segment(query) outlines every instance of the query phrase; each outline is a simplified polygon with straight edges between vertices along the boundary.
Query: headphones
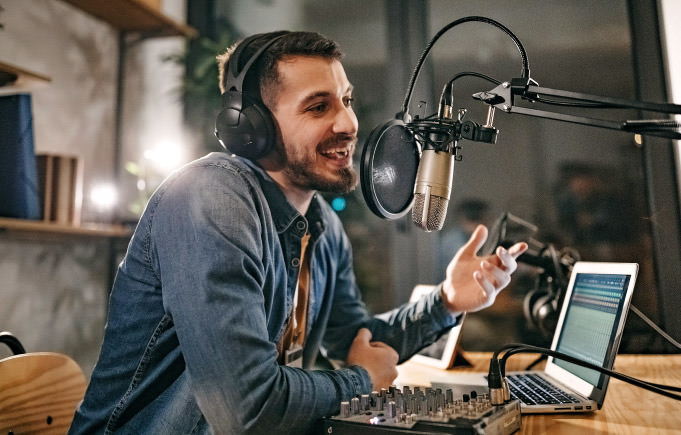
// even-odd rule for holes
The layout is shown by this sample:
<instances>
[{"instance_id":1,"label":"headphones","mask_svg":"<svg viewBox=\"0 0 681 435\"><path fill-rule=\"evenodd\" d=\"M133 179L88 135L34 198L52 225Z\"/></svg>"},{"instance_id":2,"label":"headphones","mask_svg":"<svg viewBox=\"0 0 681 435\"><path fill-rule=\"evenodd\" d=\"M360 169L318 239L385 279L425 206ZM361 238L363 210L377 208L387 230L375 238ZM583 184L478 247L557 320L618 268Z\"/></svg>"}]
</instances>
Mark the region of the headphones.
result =
<instances>
[{"instance_id":1,"label":"headphones","mask_svg":"<svg viewBox=\"0 0 681 435\"><path fill-rule=\"evenodd\" d=\"M260 158L269 152L276 140L276 133L275 122L269 110L256 95L249 95L244 92L244 84L247 73L252 66L269 46L286 34L280 34L265 42L248 60L239 72L240 57L246 48L255 40L263 36L259 34L247 38L238 45L228 61L226 77L225 91L222 95L222 109L217 116L215 126L215 134L221 145L229 152L253 160Z\"/></svg>"},{"instance_id":2,"label":"headphones","mask_svg":"<svg viewBox=\"0 0 681 435\"><path fill-rule=\"evenodd\" d=\"M519 257L517 261L539 268L543 271L537 276L533 289L526 293L523 299L523 313L529 327L540 332L543 338L549 339L553 336L558 319L573 264L580 259L579 253L571 248L564 248L559 251L553 244L545 244L535 239L533 235L539 230L536 226L508 212L504 212L496 221L489 233L487 240L479 250L477 254L482 256L492 254L497 246L508 248L519 240L526 240L529 245L529 250Z\"/></svg>"},{"instance_id":3,"label":"headphones","mask_svg":"<svg viewBox=\"0 0 681 435\"><path fill-rule=\"evenodd\" d=\"M560 310L560 297L562 293L561 289L556 287L551 277L548 277L543 274L537 278L537 283L535 288L527 293L523 300L523 310L525 318L533 328L539 331L544 338L551 338L557 324L558 314Z\"/></svg>"},{"instance_id":4,"label":"headphones","mask_svg":"<svg viewBox=\"0 0 681 435\"><path fill-rule=\"evenodd\" d=\"M553 335L556 327L564 296L568 284L572 266L579 258L578 252L570 248L564 248L559 253L553 245L549 243L541 252L541 267L545 270L538 276L534 289L526 294L523 301L523 307L524 315L529 324L541 333L546 339L550 339Z\"/></svg>"}]
</instances>

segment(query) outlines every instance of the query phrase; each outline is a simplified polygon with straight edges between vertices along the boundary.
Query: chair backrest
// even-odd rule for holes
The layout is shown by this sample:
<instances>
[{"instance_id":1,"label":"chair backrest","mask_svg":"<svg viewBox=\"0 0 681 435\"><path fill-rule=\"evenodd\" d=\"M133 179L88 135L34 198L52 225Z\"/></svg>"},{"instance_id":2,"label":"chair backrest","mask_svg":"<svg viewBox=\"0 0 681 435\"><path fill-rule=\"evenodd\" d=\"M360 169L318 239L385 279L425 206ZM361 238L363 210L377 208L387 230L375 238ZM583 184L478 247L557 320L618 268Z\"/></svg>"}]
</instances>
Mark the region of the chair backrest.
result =
<instances>
[{"instance_id":1,"label":"chair backrest","mask_svg":"<svg viewBox=\"0 0 681 435\"><path fill-rule=\"evenodd\" d=\"M87 382L79 365L69 357L63 354L47 352L39 352L16 355L0 360L0 435L11 434L17 435L29 433L52 434L65 434L68 430L79 402L84 396Z\"/></svg>"},{"instance_id":2,"label":"chair backrest","mask_svg":"<svg viewBox=\"0 0 681 435\"><path fill-rule=\"evenodd\" d=\"M13 353L14 355L21 354L25 353L25 349L21 343L13 334L8 331L2 331L0 334L0 343L3 343L7 345Z\"/></svg>"}]
</instances>

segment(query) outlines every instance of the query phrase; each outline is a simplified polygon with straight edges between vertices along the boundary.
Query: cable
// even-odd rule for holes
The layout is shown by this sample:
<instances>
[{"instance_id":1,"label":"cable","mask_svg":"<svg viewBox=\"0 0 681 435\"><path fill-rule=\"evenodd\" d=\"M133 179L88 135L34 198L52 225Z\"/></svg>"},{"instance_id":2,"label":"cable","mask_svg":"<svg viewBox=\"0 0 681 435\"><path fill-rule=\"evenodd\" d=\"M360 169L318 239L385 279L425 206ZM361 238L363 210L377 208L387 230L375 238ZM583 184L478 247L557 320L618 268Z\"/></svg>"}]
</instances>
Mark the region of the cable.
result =
<instances>
[{"instance_id":1,"label":"cable","mask_svg":"<svg viewBox=\"0 0 681 435\"><path fill-rule=\"evenodd\" d=\"M454 81L464 77L471 76L484 79L496 85L502 84L500 83L502 82L494 78L481 73L469 71L470 72L462 72L455 75L449 82L446 86L452 86Z\"/></svg>"},{"instance_id":2,"label":"cable","mask_svg":"<svg viewBox=\"0 0 681 435\"><path fill-rule=\"evenodd\" d=\"M625 377L628 379L643 382L656 388L669 391L676 391L681 392L681 387L677 387L669 385L659 384L652 382L647 381L643 381L621 373L618 374ZM509 357L514 354L519 353L523 353L518 348L514 348L507 352L502 359L503 362L499 364L500 368L502 365L505 367L507 355ZM559 353L561 352L551 351L563 356L567 357L572 358L576 361L579 361L588 364L588 363L570 356L570 355ZM607 368L601 367L605 371L610 371ZM568 361L580 365L582 365L572 361ZM555 357L561 359L566 359L559 357ZM595 367L599 367L601 366L593 366ZM617 371L612 373L618 373Z\"/></svg>"},{"instance_id":3,"label":"cable","mask_svg":"<svg viewBox=\"0 0 681 435\"><path fill-rule=\"evenodd\" d=\"M506 376L505 370L506 360L511 356L518 353L523 353L524 347L519 346L512 349L506 352L499 363L499 366L502 376ZM681 392L681 387L670 386L662 384L653 383L648 381L640 381L653 386L659 388L670 391L676 391ZM537 361L543 358L547 358L547 355L542 355ZM632 378L627 375L621 375L631 379L635 379L637 378Z\"/></svg>"},{"instance_id":4,"label":"cable","mask_svg":"<svg viewBox=\"0 0 681 435\"><path fill-rule=\"evenodd\" d=\"M500 29L512 39L520 52L522 64L522 78L529 79L530 75L529 63L525 49L519 39L507 28L502 24L489 18L478 16L469 16L453 21L441 29L431 40L427 45L424 51L419 59L411 77L406 95L405 96L402 109L403 114L407 114L414 86L426 57L438 39L446 32L457 25L468 22L474 21L483 22L494 26Z\"/></svg>"},{"instance_id":5,"label":"cable","mask_svg":"<svg viewBox=\"0 0 681 435\"><path fill-rule=\"evenodd\" d=\"M519 353L538 353L550 356L584 367L606 374L614 378L631 384L655 393L677 400L681 401L681 395L675 394L669 391L681 391L679 387L656 384L638 379L586 362L566 354L548 349L519 343L512 343L505 346L495 352L490 363L490 375L492 375L492 370L497 371L494 375L495 380L489 382L490 394L490 398L498 397L498 392L492 393L492 389L498 390L500 387L496 379L500 377L501 379L505 378L505 363L506 353L501 362L497 359L500 352L506 350L509 357L514 354ZM502 404L497 402L492 404Z\"/></svg>"},{"instance_id":6,"label":"cable","mask_svg":"<svg viewBox=\"0 0 681 435\"><path fill-rule=\"evenodd\" d=\"M442 108L443 101L444 102L452 107L454 99L454 88L453 83L457 80L464 77L474 77L483 79L496 85L500 85L502 83L500 81L494 78L481 73L467 71L469 72L461 72L457 74L444 86L440 99L440 104ZM465 109L463 109L465 114Z\"/></svg>"},{"instance_id":7,"label":"cable","mask_svg":"<svg viewBox=\"0 0 681 435\"><path fill-rule=\"evenodd\" d=\"M630 307L631 311L632 311L636 314L647 324L654 330L660 334L664 338L677 348L681 349L681 344L678 342L664 331L632 304Z\"/></svg>"},{"instance_id":8,"label":"cable","mask_svg":"<svg viewBox=\"0 0 681 435\"><path fill-rule=\"evenodd\" d=\"M461 72L455 75L450 81L446 83L443 89L440 99L440 111L443 104L453 106L454 96L454 89L453 85L455 81L461 78L466 77L474 77L483 79L492 83L498 86L501 82L494 78L481 73L468 71L469 72ZM464 113L466 109L463 109Z\"/></svg>"},{"instance_id":9,"label":"cable","mask_svg":"<svg viewBox=\"0 0 681 435\"><path fill-rule=\"evenodd\" d=\"M538 357L529 364L526 366L525 370L531 370L535 366L540 363L544 360L548 358L547 357L546 355L541 355Z\"/></svg>"}]
</instances>

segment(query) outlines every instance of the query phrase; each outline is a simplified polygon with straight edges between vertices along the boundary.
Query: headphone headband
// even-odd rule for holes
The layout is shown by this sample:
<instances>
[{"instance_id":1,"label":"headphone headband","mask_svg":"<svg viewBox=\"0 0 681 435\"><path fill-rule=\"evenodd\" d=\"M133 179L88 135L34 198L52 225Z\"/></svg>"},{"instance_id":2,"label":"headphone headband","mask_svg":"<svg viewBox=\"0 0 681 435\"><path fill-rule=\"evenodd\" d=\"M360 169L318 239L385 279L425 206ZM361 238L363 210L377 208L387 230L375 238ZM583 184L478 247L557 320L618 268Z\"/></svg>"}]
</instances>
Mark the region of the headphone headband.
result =
<instances>
[{"instance_id":1,"label":"headphone headband","mask_svg":"<svg viewBox=\"0 0 681 435\"><path fill-rule=\"evenodd\" d=\"M238 65L242 52L256 39L261 35L253 35L245 39L240 43L238 45L228 61L227 77L226 81L225 92L233 90L239 92L243 92L243 85L246 75L254 63L258 60L265 50L271 46L271 45L286 34L283 34L275 37L266 42L253 54L242 68L241 71L238 71Z\"/></svg>"},{"instance_id":2,"label":"headphone headband","mask_svg":"<svg viewBox=\"0 0 681 435\"><path fill-rule=\"evenodd\" d=\"M251 36L245 39L238 45L228 61L225 84L225 91L222 95L222 103L223 107L216 120L215 134L222 146L229 152L254 160L263 156L269 152L276 138L275 122L269 110L256 95L247 95L244 91L244 83L247 75L252 66L271 45L289 32L274 36L265 42L248 60L239 71L239 64L243 51L255 40L263 36L260 34Z\"/></svg>"}]
</instances>

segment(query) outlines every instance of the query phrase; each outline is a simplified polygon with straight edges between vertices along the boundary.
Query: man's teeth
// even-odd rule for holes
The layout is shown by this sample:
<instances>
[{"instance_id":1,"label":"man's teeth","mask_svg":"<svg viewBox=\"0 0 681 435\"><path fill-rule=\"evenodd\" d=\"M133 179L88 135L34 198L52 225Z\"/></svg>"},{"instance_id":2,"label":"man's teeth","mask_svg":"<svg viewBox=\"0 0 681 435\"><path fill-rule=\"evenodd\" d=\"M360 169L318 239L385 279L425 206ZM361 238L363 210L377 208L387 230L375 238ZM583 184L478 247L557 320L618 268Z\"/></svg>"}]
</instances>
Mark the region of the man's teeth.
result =
<instances>
[{"instance_id":1,"label":"man's teeth","mask_svg":"<svg viewBox=\"0 0 681 435\"><path fill-rule=\"evenodd\" d=\"M343 158L347 156L349 152L345 149L333 149L331 150L322 151L321 153L325 156L329 158Z\"/></svg>"}]
</instances>

